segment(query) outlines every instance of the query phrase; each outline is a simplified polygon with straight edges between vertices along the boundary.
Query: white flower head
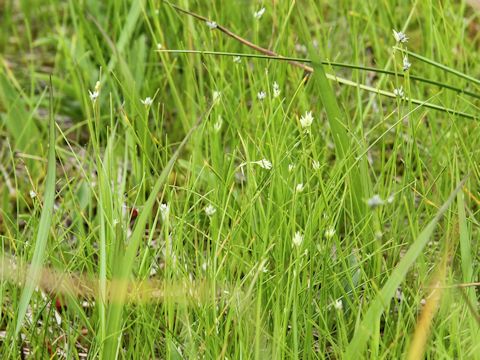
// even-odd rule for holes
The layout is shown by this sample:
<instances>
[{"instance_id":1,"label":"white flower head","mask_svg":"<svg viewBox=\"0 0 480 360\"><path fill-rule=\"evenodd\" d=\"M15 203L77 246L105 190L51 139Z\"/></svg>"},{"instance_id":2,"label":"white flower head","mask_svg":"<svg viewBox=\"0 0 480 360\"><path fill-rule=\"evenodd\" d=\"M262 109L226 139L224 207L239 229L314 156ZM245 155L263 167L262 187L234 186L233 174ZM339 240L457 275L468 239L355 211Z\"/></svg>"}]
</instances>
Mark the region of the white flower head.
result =
<instances>
[{"instance_id":1,"label":"white flower head","mask_svg":"<svg viewBox=\"0 0 480 360\"><path fill-rule=\"evenodd\" d=\"M320 165L319 161L315 160L313 160L312 163L312 167L314 170L318 170L320 169Z\"/></svg>"},{"instance_id":2,"label":"white flower head","mask_svg":"<svg viewBox=\"0 0 480 360\"><path fill-rule=\"evenodd\" d=\"M95 85L94 91L93 92L89 90L88 89L90 99L94 104L99 96L100 92L100 83L98 80Z\"/></svg>"},{"instance_id":3,"label":"white flower head","mask_svg":"<svg viewBox=\"0 0 480 360\"><path fill-rule=\"evenodd\" d=\"M37 193L33 190L30 190L29 193L30 198L34 199L35 198L37 197Z\"/></svg>"},{"instance_id":4,"label":"white flower head","mask_svg":"<svg viewBox=\"0 0 480 360\"><path fill-rule=\"evenodd\" d=\"M216 22L214 21L206 21L206 25L212 30L217 28L218 26Z\"/></svg>"},{"instance_id":5,"label":"white flower head","mask_svg":"<svg viewBox=\"0 0 480 360\"><path fill-rule=\"evenodd\" d=\"M343 310L343 301L341 299L337 299L334 303L334 305L335 309L340 311Z\"/></svg>"},{"instance_id":6,"label":"white flower head","mask_svg":"<svg viewBox=\"0 0 480 360\"><path fill-rule=\"evenodd\" d=\"M237 64L240 64L241 62L241 58L240 56L237 56L233 57L233 62Z\"/></svg>"},{"instance_id":7,"label":"white flower head","mask_svg":"<svg viewBox=\"0 0 480 360\"><path fill-rule=\"evenodd\" d=\"M403 71L408 71L410 69L411 65L411 63L409 61L407 56L404 56L403 59Z\"/></svg>"},{"instance_id":8,"label":"white flower head","mask_svg":"<svg viewBox=\"0 0 480 360\"><path fill-rule=\"evenodd\" d=\"M325 231L324 237L325 235L325 238L330 239L334 237L332 236L334 236L336 232L335 228L331 227L329 228Z\"/></svg>"},{"instance_id":9,"label":"white flower head","mask_svg":"<svg viewBox=\"0 0 480 360\"><path fill-rule=\"evenodd\" d=\"M385 204L385 201L377 194L376 194L371 197L371 198L367 200L367 205L371 208L375 208L379 206L381 206Z\"/></svg>"},{"instance_id":10,"label":"white flower head","mask_svg":"<svg viewBox=\"0 0 480 360\"><path fill-rule=\"evenodd\" d=\"M95 103L99 95L99 92L95 91L91 92L89 89L89 96L91 100L91 101Z\"/></svg>"},{"instance_id":11,"label":"white flower head","mask_svg":"<svg viewBox=\"0 0 480 360\"><path fill-rule=\"evenodd\" d=\"M393 90L393 94L398 97L401 98L403 98L405 95L403 88L404 87L399 87L401 88L396 88Z\"/></svg>"},{"instance_id":12,"label":"white flower head","mask_svg":"<svg viewBox=\"0 0 480 360\"><path fill-rule=\"evenodd\" d=\"M292 172L294 170L295 166L292 162L291 164L288 165L288 172Z\"/></svg>"},{"instance_id":13,"label":"white flower head","mask_svg":"<svg viewBox=\"0 0 480 360\"><path fill-rule=\"evenodd\" d=\"M161 50L163 47L164 46L160 43L157 43L156 46L157 50Z\"/></svg>"},{"instance_id":14,"label":"white flower head","mask_svg":"<svg viewBox=\"0 0 480 360\"><path fill-rule=\"evenodd\" d=\"M301 115L300 122L302 128L307 128L311 126L313 122L314 118L311 111L307 111L302 117Z\"/></svg>"},{"instance_id":15,"label":"white flower head","mask_svg":"<svg viewBox=\"0 0 480 360\"><path fill-rule=\"evenodd\" d=\"M257 93L257 96L258 100L263 101L266 97L266 93L263 91L261 91Z\"/></svg>"},{"instance_id":16,"label":"white flower head","mask_svg":"<svg viewBox=\"0 0 480 360\"><path fill-rule=\"evenodd\" d=\"M204 208L204 210L207 216L210 217L211 217L216 213L217 209L211 204L210 204Z\"/></svg>"},{"instance_id":17,"label":"white flower head","mask_svg":"<svg viewBox=\"0 0 480 360\"><path fill-rule=\"evenodd\" d=\"M279 96L280 96L281 91L279 86L277 82L275 81L273 84L273 97L275 98Z\"/></svg>"},{"instance_id":18,"label":"white flower head","mask_svg":"<svg viewBox=\"0 0 480 360\"><path fill-rule=\"evenodd\" d=\"M300 183L296 185L295 190L298 193L304 192L303 191L305 187L303 183Z\"/></svg>"},{"instance_id":19,"label":"white flower head","mask_svg":"<svg viewBox=\"0 0 480 360\"><path fill-rule=\"evenodd\" d=\"M151 97L147 97L143 100L142 98L141 100L142 104L146 106L147 107L151 106L153 102L153 99Z\"/></svg>"},{"instance_id":20,"label":"white flower head","mask_svg":"<svg viewBox=\"0 0 480 360\"><path fill-rule=\"evenodd\" d=\"M397 43L404 43L408 42L408 38L405 33L401 32L402 31L397 32L396 30L393 30L393 34L395 39Z\"/></svg>"},{"instance_id":21,"label":"white flower head","mask_svg":"<svg viewBox=\"0 0 480 360\"><path fill-rule=\"evenodd\" d=\"M253 13L254 18L259 19L263 16L266 10L265 7L262 7L261 9Z\"/></svg>"},{"instance_id":22,"label":"white flower head","mask_svg":"<svg viewBox=\"0 0 480 360\"><path fill-rule=\"evenodd\" d=\"M212 99L213 103L216 103L220 100L221 96L221 92L216 90L214 91L213 92Z\"/></svg>"},{"instance_id":23,"label":"white flower head","mask_svg":"<svg viewBox=\"0 0 480 360\"><path fill-rule=\"evenodd\" d=\"M162 220L165 221L168 219L170 211L170 208L168 204L166 203L164 203L160 205L160 209Z\"/></svg>"},{"instance_id":24,"label":"white flower head","mask_svg":"<svg viewBox=\"0 0 480 360\"><path fill-rule=\"evenodd\" d=\"M218 133L221 129L223 122L223 120L221 116L219 115L215 124L214 125L214 131Z\"/></svg>"},{"instance_id":25,"label":"white flower head","mask_svg":"<svg viewBox=\"0 0 480 360\"><path fill-rule=\"evenodd\" d=\"M302 243L304 239L304 237L300 231L296 231L292 240L294 246L299 247Z\"/></svg>"},{"instance_id":26,"label":"white flower head","mask_svg":"<svg viewBox=\"0 0 480 360\"><path fill-rule=\"evenodd\" d=\"M265 159L261 159L261 160L253 162L253 163L258 165L264 169L269 170L271 170L273 166L271 162L269 160Z\"/></svg>"}]
</instances>

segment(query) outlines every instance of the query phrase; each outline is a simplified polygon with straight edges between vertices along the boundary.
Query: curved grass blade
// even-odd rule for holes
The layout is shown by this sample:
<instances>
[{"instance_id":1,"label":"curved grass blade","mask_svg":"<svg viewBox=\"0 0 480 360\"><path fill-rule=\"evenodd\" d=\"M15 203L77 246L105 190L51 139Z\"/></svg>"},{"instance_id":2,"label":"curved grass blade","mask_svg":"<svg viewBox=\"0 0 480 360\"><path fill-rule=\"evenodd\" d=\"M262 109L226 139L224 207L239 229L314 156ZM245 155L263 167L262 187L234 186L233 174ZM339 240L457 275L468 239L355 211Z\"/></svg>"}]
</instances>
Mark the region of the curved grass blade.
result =
<instances>
[{"instance_id":1,"label":"curved grass blade","mask_svg":"<svg viewBox=\"0 0 480 360\"><path fill-rule=\"evenodd\" d=\"M45 189L44 202L36 238L34 252L31 266L28 271L25 285L20 300L17 312L17 318L15 331L15 335L18 335L23 323L27 308L34 290L39 281L41 272L39 271L42 267L44 260L47 243L52 217L55 194L56 170L55 147L55 124L53 110L53 90L52 83L50 80L49 128L49 141L48 156L47 175L45 185Z\"/></svg>"},{"instance_id":2,"label":"curved grass blade","mask_svg":"<svg viewBox=\"0 0 480 360\"><path fill-rule=\"evenodd\" d=\"M438 222L454 200L457 194L463 186L466 180L465 178L459 184L439 210L435 216L419 235L408 251L398 264L383 287L372 302L357 329L344 354L344 359L354 359L362 356L368 341L372 335L376 325L380 320L381 315L395 295L396 290L404 279L409 269L414 263L431 237Z\"/></svg>"}]
</instances>

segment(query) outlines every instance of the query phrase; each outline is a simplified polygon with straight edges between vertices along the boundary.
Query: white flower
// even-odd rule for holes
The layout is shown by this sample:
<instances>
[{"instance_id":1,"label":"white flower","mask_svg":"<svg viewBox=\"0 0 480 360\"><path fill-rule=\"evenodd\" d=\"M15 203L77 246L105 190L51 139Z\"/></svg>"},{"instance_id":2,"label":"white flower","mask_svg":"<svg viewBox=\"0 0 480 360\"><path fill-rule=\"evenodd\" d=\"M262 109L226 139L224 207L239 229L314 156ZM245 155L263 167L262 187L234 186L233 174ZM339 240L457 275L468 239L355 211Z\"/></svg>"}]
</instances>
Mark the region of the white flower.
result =
<instances>
[{"instance_id":1,"label":"white flower","mask_svg":"<svg viewBox=\"0 0 480 360\"><path fill-rule=\"evenodd\" d=\"M410 69L411 65L411 63L409 61L407 56L404 56L403 59L403 71L408 71Z\"/></svg>"},{"instance_id":2,"label":"white flower","mask_svg":"<svg viewBox=\"0 0 480 360\"><path fill-rule=\"evenodd\" d=\"M89 89L89 95L92 102L96 102L97 99L99 95L99 92L96 91L92 92Z\"/></svg>"},{"instance_id":3,"label":"white flower","mask_svg":"<svg viewBox=\"0 0 480 360\"><path fill-rule=\"evenodd\" d=\"M35 192L36 191L30 190L29 194L30 198L34 199L35 198L37 197L37 193Z\"/></svg>"},{"instance_id":4,"label":"white flower","mask_svg":"<svg viewBox=\"0 0 480 360\"><path fill-rule=\"evenodd\" d=\"M320 165L319 161L315 160L313 160L312 163L312 167L314 170L318 170L320 169Z\"/></svg>"},{"instance_id":5,"label":"white flower","mask_svg":"<svg viewBox=\"0 0 480 360\"><path fill-rule=\"evenodd\" d=\"M404 87L399 87L401 88L396 88L393 90L393 94L398 97L403 98L405 95L403 88Z\"/></svg>"},{"instance_id":6,"label":"white flower","mask_svg":"<svg viewBox=\"0 0 480 360\"><path fill-rule=\"evenodd\" d=\"M241 63L241 58L240 56L236 56L233 58L233 62L237 64Z\"/></svg>"},{"instance_id":7,"label":"white flower","mask_svg":"<svg viewBox=\"0 0 480 360\"><path fill-rule=\"evenodd\" d=\"M299 193L303 192L304 188L305 188L303 183L300 183L296 185L295 191L298 193Z\"/></svg>"},{"instance_id":8,"label":"white flower","mask_svg":"<svg viewBox=\"0 0 480 360\"><path fill-rule=\"evenodd\" d=\"M335 228L331 227L326 230L324 236L325 234L325 238L330 239L334 237L332 236L334 236L336 232Z\"/></svg>"},{"instance_id":9,"label":"white flower","mask_svg":"<svg viewBox=\"0 0 480 360\"><path fill-rule=\"evenodd\" d=\"M394 199L394 195L393 194L389 196L386 201L390 204L393 203Z\"/></svg>"},{"instance_id":10,"label":"white flower","mask_svg":"<svg viewBox=\"0 0 480 360\"><path fill-rule=\"evenodd\" d=\"M165 221L168 219L170 211L170 208L168 204L164 203L160 205L160 209L162 220Z\"/></svg>"},{"instance_id":11,"label":"white flower","mask_svg":"<svg viewBox=\"0 0 480 360\"><path fill-rule=\"evenodd\" d=\"M141 100L142 104L143 104L147 107L151 106L153 102L153 99L151 97L147 97L143 100Z\"/></svg>"},{"instance_id":12,"label":"white flower","mask_svg":"<svg viewBox=\"0 0 480 360\"><path fill-rule=\"evenodd\" d=\"M93 92L89 90L89 96L91 100L91 101L95 103L99 95L100 89L100 83L101 82L97 81Z\"/></svg>"},{"instance_id":13,"label":"white flower","mask_svg":"<svg viewBox=\"0 0 480 360\"><path fill-rule=\"evenodd\" d=\"M213 93L212 97L213 103L215 103L219 101L221 96L221 93L222 92L214 90L216 91L213 91Z\"/></svg>"},{"instance_id":14,"label":"white flower","mask_svg":"<svg viewBox=\"0 0 480 360\"><path fill-rule=\"evenodd\" d=\"M258 100L263 101L266 97L266 93L263 91L261 91L257 93L257 96Z\"/></svg>"},{"instance_id":15,"label":"white flower","mask_svg":"<svg viewBox=\"0 0 480 360\"><path fill-rule=\"evenodd\" d=\"M207 216L211 217L212 216L216 213L217 210L216 209L213 205L210 204L204 208L204 210Z\"/></svg>"},{"instance_id":16,"label":"white flower","mask_svg":"<svg viewBox=\"0 0 480 360\"><path fill-rule=\"evenodd\" d=\"M214 21L206 21L206 25L212 30L217 28L218 26L216 22Z\"/></svg>"},{"instance_id":17,"label":"white flower","mask_svg":"<svg viewBox=\"0 0 480 360\"><path fill-rule=\"evenodd\" d=\"M314 119L311 111L307 111L300 119L300 123L303 128L306 128L310 127Z\"/></svg>"},{"instance_id":18,"label":"white flower","mask_svg":"<svg viewBox=\"0 0 480 360\"><path fill-rule=\"evenodd\" d=\"M304 239L304 236L300 233L302 232L298 231L294 234L293 241L293 245L297 246L298 248L301 245Z\"/></svg>"},{"instance_id":19,"label":"white flower","mask_svg":"<svg viewBox=\"0 0 480 360\"><path fill-rule=\"evenodd\" d=\"M337 299L334 304L335 309L340 310L344 309L343 308L343 303L341 299Z\"/></svg>"},{"instance_id":20,"label":"white flower","mask_svg":"<svg viewBox=\"0 0 480 360\"><path fill-rule=\"evenodd\" d=\"M214 125L214 131L218 133L221 129L223 122L223 120L221 116L219 115L217 119L217 121Z\"/></svg>"},{"instance_id":21,"label":"white flower","mask_svg":"<svg viewBox=\"0 0 480 360\"><path fill-rule=\"evenodd\" d=\"M397 32L396 30L393 30L393 34L395 39L397 43L399 42L404 43L408 42L408 38L405 33L401 32L402 31Z\"/></svg>"},{"instance_id":22,"label":"white flower","mask_svg":"<svg viewBox=\"0 0 480 360\"><path fill-rule=\"evenodd\" d=\"M266 7L262 7L261 9L253 13L253 15L256 19L260 19L264 14L266 9L264 8Z\"/></svg>"},{"instance_id":23,"label":"white flower","mask_svg":"<svg viewBox=\"0 0 480 360\"><path fill-rule=\"evenodd\" d=\"M261 160L253 162L253 163L258 165L264 169L268 170L272 169L272 164L269 160L265 159L261 159Z\"/></svg>"},{"instance_id":24,"label":"white flower","mask_svg":"<svg viewBox=\"0 0 480 360\"><path fill-rule=\"evenodd\" d=\"M158 49L156 50L161 50L163 47L161 43L157 43L156 47Z\"/></svg>"},{"instance_id":25,"label":"white flower","mask_svg":"<svg viewBox=\"0 0 480 360\"><path fill-rule=\"evenodd\" d=\"M376 194L371 197L371 198L367 200L367 204L370 208L374 208L385 204L385 201L377 194Z\"/></svg>"},{"instance_id":26,"label":"white flower","mask_svg":"<svg viewBox=\"0 0 480 360\"><path fill-rule=\"evenodd\" d=\"M288 165L288 172L292 172L295 167L296 166L292 163Z\"/></svg>"},{"instance_id":27,"label":"white flower","mask_svg":"<svg viewBox=\"0 0 480 360\"><path fill-rule=\"evenodd\" d=\"M277 82L275 81L273 84L273 97L275 98L279 96L281 92L279 86Z\"/></svg>"}]
</instances>

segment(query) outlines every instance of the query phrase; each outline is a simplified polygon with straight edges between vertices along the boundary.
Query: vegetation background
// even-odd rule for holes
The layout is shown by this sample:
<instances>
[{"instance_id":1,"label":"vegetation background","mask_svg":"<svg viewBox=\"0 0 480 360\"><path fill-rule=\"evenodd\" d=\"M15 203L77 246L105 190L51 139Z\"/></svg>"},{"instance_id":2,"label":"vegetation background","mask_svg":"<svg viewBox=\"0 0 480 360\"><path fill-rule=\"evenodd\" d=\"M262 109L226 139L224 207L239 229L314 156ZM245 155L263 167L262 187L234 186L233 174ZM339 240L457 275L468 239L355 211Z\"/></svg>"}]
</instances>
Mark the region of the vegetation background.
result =
<instances>
[{"instance_id":1,"label":"vegetation background","mask_svg":"<svg viewBox=\"0 0 480 360\"><path fill-rule=\"evenodd\" d=\"M186 1L0 0L0 234L2 257L0 269L0 358L137 359L344 358L479 359L480 350L478 281L479 269L479 182L480 14L475 1L239 1ZM236 53L231 55L171 52L164 50L192 50ZM280 59L275 54L311 61L301 65ZM271 59L246 55L262 55L260 47L273 51ZM398 32L405 32L408 42L398 41Z\"/></svg>"}]
</instances>

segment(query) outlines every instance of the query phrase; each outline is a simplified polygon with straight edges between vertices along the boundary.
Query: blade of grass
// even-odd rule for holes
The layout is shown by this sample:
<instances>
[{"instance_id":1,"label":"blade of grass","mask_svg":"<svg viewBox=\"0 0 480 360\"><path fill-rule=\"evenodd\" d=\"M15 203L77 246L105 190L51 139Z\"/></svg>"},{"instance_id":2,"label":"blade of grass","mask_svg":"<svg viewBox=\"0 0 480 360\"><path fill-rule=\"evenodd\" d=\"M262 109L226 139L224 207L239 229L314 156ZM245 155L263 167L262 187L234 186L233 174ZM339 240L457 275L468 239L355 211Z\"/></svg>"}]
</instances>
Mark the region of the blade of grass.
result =
<instances>
[{"instance_id":1,"label":"blade of grass","mask_svg":"<svg viewBox=\"0 0 480 360\"><path fill-rule=\"evenodd\" d=\"M368 341L372 334L372 330L371 325L377 323L380 319L381 315L391 300L395 295L396 290L404 279L409 269L414 263L429 240L435 229L437 224L449 207L464 184L467 179L463 179L459 184L439 210L435 216L419 235L408 251L395 268L386 283L372 302L354 334L344 354L344 359L354 359L362 356Z\"/></svg>"},{"instance_id":2,"label":"blade of grass","mask_svg":"<svg viewBox=\"0 0 480 360\"><path fill-rule=\"evenodd\" d=\"M316 85L321 101L325 108L333 137L335 145L335 150L339 161L344 161L348 159L352 159L352 154L357 153L350 140L351 137L347 131L348 125L344 122L345 117L341 111L320 60L312 62L314 68L313 79ZM357 215L361 220L365 215L366 209L366 205L365 201L368 197L371 187L371 185L365 156L363 159L359 159L359 164L358 168L352 168L350 176L351 194Z\"/></svg>"},{"instance_id":3,"label":"blade of grass","mask_svg":"<svg viewBox=\"0 0 480 360\"><path fill-rule=\"evenodd\" d=\"M49 143L48 156L47 175L45 185L45 191L44 202L36 238L32 264L27 274L26 282L20 300L17 312L17 316L15 334L17 336L22 326L29 302L40 277L40 270L44 261L45 253L52 217L53 208L55 196L56 169L55 148L55 124L53 110L53 89L51 81L50 83L49 125Z\"/></svg>"}]
</instances>

